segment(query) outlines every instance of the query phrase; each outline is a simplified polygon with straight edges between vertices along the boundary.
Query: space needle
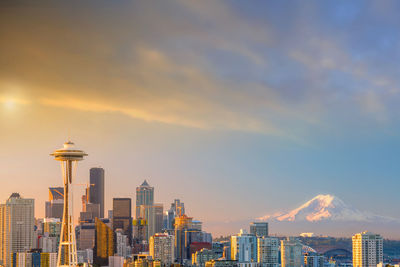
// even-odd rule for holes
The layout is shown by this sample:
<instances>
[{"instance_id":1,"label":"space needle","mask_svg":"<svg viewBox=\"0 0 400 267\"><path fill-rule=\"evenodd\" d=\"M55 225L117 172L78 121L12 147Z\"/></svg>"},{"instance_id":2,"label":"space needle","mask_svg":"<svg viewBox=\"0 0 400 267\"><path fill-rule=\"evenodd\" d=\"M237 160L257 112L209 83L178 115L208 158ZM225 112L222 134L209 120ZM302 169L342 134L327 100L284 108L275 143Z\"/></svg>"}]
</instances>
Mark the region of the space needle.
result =
<instances>
[{"instance_id":1,"label":"space needle","mask_svg":"<svg viewBox=\"0 0 400 267\"><path fill-rule=\"evenodd\" d=\"M72 190L71 185L76 172L77 162L83 160L84 156L88 156L85 152L76 148L73 142L69 141L64 144L63 148L57 150L49 155L54 156L55 160L60 161L61 165L64 187L64 205L60 239L57 261L57 267L62 266L75 267L78 265L77 258L77 253L75 232L73 218L73 207Z\"/></svg>"}]
</instances>

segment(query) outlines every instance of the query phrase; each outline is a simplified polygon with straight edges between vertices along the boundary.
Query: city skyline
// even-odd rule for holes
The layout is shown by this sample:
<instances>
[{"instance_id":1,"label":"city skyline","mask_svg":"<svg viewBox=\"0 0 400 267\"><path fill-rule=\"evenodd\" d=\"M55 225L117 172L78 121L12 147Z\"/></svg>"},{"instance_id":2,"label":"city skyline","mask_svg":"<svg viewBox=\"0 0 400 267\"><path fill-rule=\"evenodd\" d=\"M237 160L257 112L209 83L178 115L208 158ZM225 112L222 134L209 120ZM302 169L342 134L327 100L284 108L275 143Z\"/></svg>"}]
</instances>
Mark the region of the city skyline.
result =
<instances>
[{"instance_id":1,"label":"city skyline","mask_svg":"<svg viewBox=\"0 0 400 267\"><path fill-rule=\"evenodd\" d=\"M0 3L0 121L1 169L0 203L4 203L14 191L26 198L34 198L36 217L44 217L49 187L61 187L59 168L48 155L69 138L90 155L78 168L76 184L88 184L90 167L105 168L105 212L112 209L112 199L128 197L134 200L136 189L145 179L156 189L154 203L170 204L175 198L183 201L189 215L204 222L204 228L217 235L238 233L238 224L280 211L289 210L319 194L333 194L360 210L398 219L400 215L397 205L400 167L398 163L399 137L399 58L397 30L399 3L390 1L358 1L334 3L283 1L248 5L243 1L165 1L156 4L143 1L132 3L112 3L99 1L78 6L56 3L26 4ZM75 207L79 207L85 186L75 185Z\"/></svg>"}]
</instances>

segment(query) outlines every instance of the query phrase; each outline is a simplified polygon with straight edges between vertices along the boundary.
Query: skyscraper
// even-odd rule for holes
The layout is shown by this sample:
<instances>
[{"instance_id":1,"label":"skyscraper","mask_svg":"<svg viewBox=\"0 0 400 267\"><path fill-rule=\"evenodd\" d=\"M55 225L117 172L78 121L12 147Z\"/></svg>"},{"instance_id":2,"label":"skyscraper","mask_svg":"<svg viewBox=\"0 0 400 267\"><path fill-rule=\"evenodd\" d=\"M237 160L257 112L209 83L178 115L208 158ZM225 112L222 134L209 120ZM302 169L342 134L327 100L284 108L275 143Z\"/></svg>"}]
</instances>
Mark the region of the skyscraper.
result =
<instances>
[{"instance_id":1,"label":"skyscraper","mask_svg":"<svg viewBox=\"0 0 400 267\"><path fill-rule=\"evenodd\" d=\"M163 228L163 204L154 204L154 231L153 235L156 233L161 233Z\"/></svg>"},{"instance_id":2,"label":"skyscraper","mask_svg":"<svg viewBox=\"0 0 400 267\"><path fill-rule=\"evenodd\" d=\"M178 262L182 264L184 260L189 258L189 256L186 247L186 230L191 229L192 223L192 218L184 214L184 215L175 218L175 257L177 261Z\"/></svg>"},{"instance_id":3,"label":"skyscraper","mask_svg":"<svg viewBox=\"0 0 400 267\"><path fill-rule=\"evenodd\" d=\"M21 198L21 196L17 193L13 193L6 202L5 204L0 204L0 259L5 267L11 267L11 254L19 252L25 252L33 247L34 231L34 200Z\"/></svg>"},{"instance_id":4,"label":"skyscraper","mask_svg":"<svg viewBox=\"0 0 400 267\"><path fill-rule=\"evenodd\" d=\"M122 230L124 234L128 236L129 244L132 244L132 217L131 198L113 198L113 231L117 231L115 230L120 229Z\"/></svg>"},{"instance_id":5,"label":"skyscraper","mask_svg":"<svg viewBox=\"0 0 400 267\"><path fill-rule=\"evenodd\" d=\"M232 260L236 260L240 263L241 262L257 262L257 239L256 235L248 234L246 230L241 229L239 234L231 236L231 258Z\"/></svg>"},{"instance_id":6,"label":"skyscraper","mask_svg":"<svg viewBox=\"0 0 400 267\"><path fill-rule=\"evenodd\" d=\"M285 240L281 240L281 266L284 267L297 267L304 266L304 259L302 253L302 245L298 240L297 238L293 237L289 237Z\"/></svg>"},{"instance_id":7,"label":"skyscraper","mask_svg":"<svg viewBox=\"0 0 400 267\"><path fill-rule=\"evenodd\" d=\"M100 206L100 218L104 218L104 208L105 190L105 186L104 169L102 168L91 168L90 171L90 177L89 198L89 202L95 204L99 204Z\"/></svg>"},{"instance_id":8,"label":"skyscraper","mask_svg":"<svg viewBox=\"0 0 400 267\"><path fill-rule=\"evenodd\" d=\"M251 223L250 224L250 233L258 237L268 236L268 223L266 222L253 222Z\"/></svg>"},{"instance_id":9,"label":"skyscraper","mask_svg":"<svg viewBox=\"0 0 400 267\"><path fill-rule=\"evenodd\" d=\"M383 261L383 238L379 234L375 234L368 232L364 232L356 234L352 237L353 255L353 267L369 267L376 266Z\"/></svg>"},{"instance_id":10,"label":"skyscraper","mask_svg":"<svg viewBox=\"0 0 400 267\"><path fill-rule=\"evenodd\" d=\"M156 233L156 222L155 211L156 207L154 205L154 188L149 185L145 179L144 181L140 186L136 188L136 219L143 218L146 222L146 236L145 238L148 242L150 237Z\"/></svg>"},{"instance_id":11,"label":"skyscraper","mask_svg":"<svg viewBox=\"0 0 400 267\"><path fill-rule=\"evenodd\" d=\"M136 218L142 217L140 215L140 206L143 205L148 206L152 206L154 203L154 187L152 187L148 184L146 180L144 180L144 181L140 186L136 188Z\"/></svg>"},{"instance_id":12,"label":"skyscraper","mask_svg":"<svg viewBox=\"0 0 400 267\"><path fill-rule=\"evenodd\" d=\"M275 267L279 266L279 239L274 237L259 237L258 240L258 245L257 249L258 257L258 263L259 263L264 267Z\"/></svg>"},{"instance_id":13,"label":"skyscraper","mask_svg":"<svg viewBox=\"0 0 400 267\"><path fill-rule=\"evenodd\" d=\"M108 266L108 260L109 256L114 256L114 233L110 226L110 223L108 219L103 219L95 218L95 240L94 259L94 263L99 266Z\"/></svg>"}]
</instances>

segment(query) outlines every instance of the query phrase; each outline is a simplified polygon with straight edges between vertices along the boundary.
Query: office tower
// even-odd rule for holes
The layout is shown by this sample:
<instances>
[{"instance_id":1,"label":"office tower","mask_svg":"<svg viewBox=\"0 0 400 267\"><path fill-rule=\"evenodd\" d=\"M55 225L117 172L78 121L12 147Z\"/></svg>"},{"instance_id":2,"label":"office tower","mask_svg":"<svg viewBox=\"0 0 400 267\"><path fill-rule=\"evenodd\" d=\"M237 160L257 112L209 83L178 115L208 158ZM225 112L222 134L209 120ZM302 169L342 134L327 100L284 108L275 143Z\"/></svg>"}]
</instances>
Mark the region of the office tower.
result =
<instances>
[{"instance_id":1,"label":"office tower","mask_svg":"<svg viewBox=\"0 0 400 267\"><path fill-rule=\"evenodd\" d=\"M303 266L304 262L302 252L302 244L294 237L289 237L285 240L281 240L281 266L284 267L296 267Z\"/></svg>"},{"instance_id":2,"label":"office tower","mask_svg":"<svg viewBox=\"0 0 400 267\"><path fill-rule=\"evenodd\" d=\"M254 222L250 223L250 234L252 234L258 237L268 236L268 223L266 222Z\"/></svg>"},{"instance_id":3,"label":"office tower","mask_svg":"<svg viewBox=\"0 0 400 267\"><path fill-rule=\"evenodd\" d=\"M101 266L108 266L108 260L109 256L114 256L114 234L112 229L110 226L110 221L107 219L103 219L95 218L95 245L93 259L94 264Z\"/></svg>"},{"instance_id":4,"label":"office tower","mask_svg":"<svg viewBox=\"0 0 400 267\"><path fill-rule=\"evenodd\" d=\"M73 209L72 188L70 188L73 181L74 172L76 171L77 162L82 160L87 154L81 150L78 150L72 142L68 140L61 149L55 151L50 155L54 156L55 160L60 161L62 169L62 173L64 185L64 203L62 225L61 230L60 243L58 255L57 265L76 266L77 264L77 254L75 232L73 217Z\"/></svg>"},{"instance_id":5,"label":"office tower","mask_svg":"<svg viewBox=\"0 0 400 267\"><path fill-rule=\"evenodd\" d=\"M153 235L156 233L161 233L163 228L163 204L154 204L154 231Z\"/></svg>"},{"instance_id":6,"label":"office tower","mask_svg":"<svg viewBox=\"0 0 400 267\"><path fill-rule=\"evenodd\" d=\"M154 260L156 260L160 261L162 266L169 266L173 263L175 258L174 255L174 236L172 235L164 234L160 233L156 233L156 234L150 237L149 248L150 254Z\"/></svg>"},{"instance_id":7,"label":"office tower","mask_svg":"<svg viewBox=\"0 0 400 267\"><path fill-rule=\"evenodd\" d=\"M369 267L376 266L383 261L383 238L379 234L375 234L368 232L364 232L356 234L352 237L353 255L353 267Z\"/></svg>"},{"instance_id":8,"label":"office tower","mask_svg":"<svg viewBox=\"0 0 400 267\"><path fill-rule=\"evenodd\" d=\"M184 215L175 218L175 257L177 261L177 262L182 264L184 260L189 258L189 256L186 247L186 230L187 230L191 229L192 225L192 218L184 214Z\"/></svg>"},{"instance_id":9,"label":"office tower","mask_svg":"<svg viewBox=\"0 0 400 267\"><path fill-rule=\"evenodd\" d=\"M265 237L259 237L257 242L258 262L258 263L262 264L263 267L275 267L279 266L279 239L274 237L269 237L263 236Z\"/></svg>"},{"instance_id":10,"label":"office tower","mask_svg":"<svg viewBox=\"0 0 400 267\"><path fill-rule=\"evenodd\" d=\"M4 266L9 267L11 266L11 254L19 252L25 252L33 247L34 233L34 199L24 199L17 193L13 193L8 199L5 204L0 204L0 260Z\"/></svg>"},{"instance_id":11,"label":"office tower","mask_svg":"<svg viewBox=\"0 0 400 267\"><path fill-rule=\"evenodd\" d=\"M61 222L59 219L55 218L46 218L43 220L42 227L43 227L42 234L39 239L39 248L42 249L42 252L53 253L57 253L57 250L59 243L61 231Z\"/></svg>"},{"instance_id":12,"label":"office tower","mask_svg":"<svg viewBox=\"0 0 400 267\"><path fill-rule=\"evenodd\" d=\"M99 206L100 211L99 218L104 218L104 208L105 190L105 186L104 169L102 168L91 168L90 171L90 177L89 198L89 203L95 204L99 204L100 208Z\"/></svg>"},{"instance_id":13,"label":"office tower","mask_svg":"<svg viewBox=\"0 0 400 267\"><path fill-rule=\"evenodd\" d=\"M145 206L153 206L154 202L154 187L152 187L148 184L146 180L144 180L144 181L140 186L136 188L136 218L142 217L143 218L140 213L140 206L144 205Z\"/></svg>"},{"instance_id":14,"label":"office tower","mask_svg":"<svg viewBox=\"0 0 400 267\"><path fill-rule=\"evenodd\" d=\"M248 234L246 230L242 229L241 229L239 234L231 236L231 258L232 260L236 260L240 263L241 262L257 262L257 239L256 235Z\"/></svg>"},{"instance_id":15,"label":"office tower","mask_svg":"<svg viewBox=\"0 0 400 267\"><path fill-rule=\"evenodd\" d=\"M212 259L217 259L217 255L211 250L206 248L204 248L199 251L196 251L192 256L192 265L198 267L204 267L207 261L214 260Z\"/></svg>"},{"instance_id":16,"label":"office tower","mask_svg":"<svg viewBox=\"0 0 400 267\"><path fill-rule=\"evenodd\" d=\"M118 229L122 229L123 233L128 236L129 244L132 244L132 218L131 214L132 210L131 205L131 199L129 198L113 198L113 222L112 220L113 231L116 231Z\"/></svg>"},{"instance_id":17,"label":"office tower","mask_svg":"<svg viewBox=\"0 0 400 267\"><path fill-rule=\"evenodd\" d=\"M307 267L324 267L324 256L316 254L317 253L305 253L304 258L304 266Z\"/></svg>"},{"instance_id":18,"label":"office tower","mask_svg":"<svg viewBox=\"0 0 400 267\"><path fill-rule=\"evenodd\" d=\"M201 231L202 229L202 222L197 220L193 220L192 223L192 229L195 229Z\"/></svg>"},{"instance_id":19,"label":"office tower","mask_svg":"<svg viewBox=\"0 0 400 267\"><path fill-rule=\"evenodd\" d=\"M239 266L238 262L234 260L218 259L216 260L211 260L206 262L205 267L235 267ZM246 267L250 267L251 263L247 263L242 265Z\"/></svg>"},{"instance_id":20,"label":"office tower","mask_svg":"<svg viewBox=\"0 0 400 267\"><path fill-rule=\"evenodd\" d=\"M79 235L77 239L78 241L78 249L80 250L93 249L95 245L95 223L93 222L85 222L87 223L82 223L79 227Z\"/></svg>"},{"instance_id":21,"label":"office tower","mask_svg":"<svg viewBox=\"0 0 400 267\"><path fill-rule=\"evenodd\" d=\"M149 206L145 205L141 205L140 208L140 217L138 217L139 219L143 218L146 221L145 232L144 240L149 241L150 236L154 235L155 233L155 218L154 205Z\"/></svg>"},{"instance_id":22,"label":"office tower","mask_svg":"<svg viewBox=\"0 0 400 267\"><path fill-rule=\"evenodd\" d=\"M64 191L63 187L50 187L49 190L49 201L45 201L45 217L48 218L57 218L61 220L62 220L63 210L64 206L64 202L63 197Z\"/></svg>"}]
</instances>

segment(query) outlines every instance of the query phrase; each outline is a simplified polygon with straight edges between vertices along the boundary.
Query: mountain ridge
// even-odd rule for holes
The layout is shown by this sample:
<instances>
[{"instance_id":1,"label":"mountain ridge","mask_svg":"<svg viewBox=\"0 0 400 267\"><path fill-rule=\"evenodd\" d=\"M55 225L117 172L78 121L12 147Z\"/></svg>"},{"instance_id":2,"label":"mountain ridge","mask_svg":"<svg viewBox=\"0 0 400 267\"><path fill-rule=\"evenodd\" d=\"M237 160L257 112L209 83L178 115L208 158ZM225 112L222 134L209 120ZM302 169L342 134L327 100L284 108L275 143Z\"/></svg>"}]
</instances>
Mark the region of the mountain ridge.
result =
<instances>
[{"instance_id":1,"label":"mountain ridge","mask_svg":"<svg viewBox=\"0 0 400 267\"><path fill-rule=\"evenodd\" d=\"M320 194L300 206L299 207L288 212L279 212L269 215L262 216L257 220L268 220L294 222L300 221L313 222L333 221L348 222L395 222L400 223L400 219L382 216L373 214L373 213L361 211L353 207L348 205L339 198L330 194Z\"/></svg>"}]
</instances>

